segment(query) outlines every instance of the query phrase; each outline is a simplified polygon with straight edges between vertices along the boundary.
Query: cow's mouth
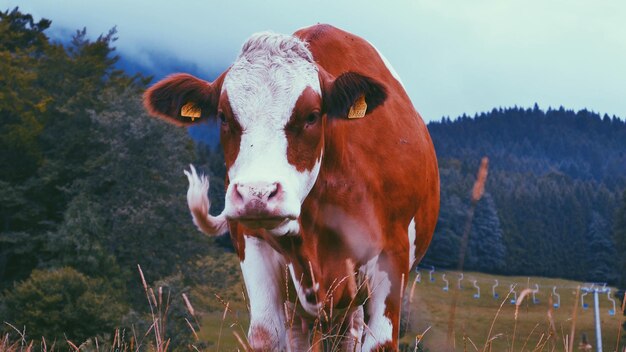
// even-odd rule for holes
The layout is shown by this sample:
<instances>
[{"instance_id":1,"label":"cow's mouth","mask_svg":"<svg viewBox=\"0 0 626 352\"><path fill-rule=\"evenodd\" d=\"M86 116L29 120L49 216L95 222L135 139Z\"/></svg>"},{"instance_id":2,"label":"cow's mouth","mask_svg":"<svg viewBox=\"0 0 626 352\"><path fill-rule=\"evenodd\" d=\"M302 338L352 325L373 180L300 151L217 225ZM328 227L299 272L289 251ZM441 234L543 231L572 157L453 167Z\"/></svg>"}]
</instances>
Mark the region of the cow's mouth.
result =
<instances>
[{"instance_id":1,"label":"cow's mouth","mask_svg":"<svg viewBox=\"0 0 626 352\"><path fill-rule=\"evenodd\" d=\"M240 217L232 220L238 221L245 226L251 229L265 229L270 230L278 227L282 225L291 220L294 220L294 218L289 216L285 217L278 217L280 216L272 217L260 217L249 216L245 217Z\"/></svg>"}]
</instances>

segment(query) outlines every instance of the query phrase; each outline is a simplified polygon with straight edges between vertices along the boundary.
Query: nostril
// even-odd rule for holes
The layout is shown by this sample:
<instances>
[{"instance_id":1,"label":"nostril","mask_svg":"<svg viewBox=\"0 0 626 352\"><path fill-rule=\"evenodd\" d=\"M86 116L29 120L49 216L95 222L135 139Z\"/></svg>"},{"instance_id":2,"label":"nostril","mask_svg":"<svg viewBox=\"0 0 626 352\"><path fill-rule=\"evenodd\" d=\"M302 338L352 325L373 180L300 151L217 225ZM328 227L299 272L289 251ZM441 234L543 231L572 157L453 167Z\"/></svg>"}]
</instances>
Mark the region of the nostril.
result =
<instances>
[{"instance_id":1,"label":"nostril","mask_svg":"<svg viewBox=\"0 0 626 352\"><path fill-rule=\"evenodd\" d=\"M273 186L274 188L270 193L268 197L268 201L269 200L273 198L277 195L278 195L281 189L281 187L280 183L274 183Z\"/></svg>"},{"instance_id":2,"label":"nostril","mask_svg":"<svg viewBox=\"0 0 626 352\"><path fill-rule=\"evenodd\" d=\"M243 197L239 190L239 183L238 185L237 183L233 185L235 197L238 201L239 200L243 201Z\"/></svg>"}]
</instances>

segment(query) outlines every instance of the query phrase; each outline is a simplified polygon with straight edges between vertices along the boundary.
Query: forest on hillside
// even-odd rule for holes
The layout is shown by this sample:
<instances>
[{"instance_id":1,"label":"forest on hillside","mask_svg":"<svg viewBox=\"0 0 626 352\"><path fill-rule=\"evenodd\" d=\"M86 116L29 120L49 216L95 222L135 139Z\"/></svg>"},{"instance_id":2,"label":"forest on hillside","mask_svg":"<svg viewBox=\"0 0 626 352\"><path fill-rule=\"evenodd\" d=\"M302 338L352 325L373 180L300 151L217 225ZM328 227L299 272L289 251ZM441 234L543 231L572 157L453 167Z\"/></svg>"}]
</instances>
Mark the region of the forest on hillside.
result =
<instances>
[{"instance_id":1,"label":"forest on hillside","mask_svg":"<svg viewBox=\"0 0 626 352\"><path fill-rule=\"evenodd\" d=\"M626 123L620 119L583 110L577 112L561 108L544 111L535 106L529 109L519 108L497 109L471 117L465 115L453 120L446 118L428 125L438 155L441 181L441 212L435 237L423 263L445 267L456 267L461 238L470 204L469 194L481 156L488 156L490 166L485 195L477 205L468 248L465 269L512 275L537 275L616 284L624 273L623 259L625 189L626 185Z\"/></svg>"},{"instance_id":2,"label":"forest on hillside","mask_svg":"<svg viewBox=\"0 0 626 352\"><path fill-rule=\"evenodd\" d=\"M79 343L93 336L111 336L117 328L144 334L153 322L137 265L141 265L148 284L163 288L163 300L171 300L166 332L173 346L185 347L183 341L194 341L184 318L194 321L185 308L180 294L203 288L209 290L201 295L211 297L225 286L241 282L235 260L196 230L191 221L186 204L187 181L182 171L191 162L202 167L211 163L211 155L198 150L184 129L178 129L145 115L140 97L150 77L131 76L116 68L118 57L114 52L115 29L90 41L85 30L79 30L64 44L52 42L46 34L51 22L44 19L38 21L16 9L0 13L0 331L16 333L5 321L21 330L26 327L26 339L44 337L62 347L66 338Z\"/></svg>"},{"instance_id":3,"label":"forest on hillside","mask_svg":"<svg viewBox=\"0 0 626 352\"><path fill-rule=\"evenodd\" d=\"M151 77L130 75L117 67L119 59L114 49L115 29L91 41L84 28L62 43L53 42L46 34L52 22L14 10L0 13L0 318L16 327L27 326L27 337L45 336L50 341L83 341L94 336L110 336L116 328L145 332L153 321L137 266L142 266L148 286L165 288L163 295L171 298L167 330L173 346L181 347L193 337L184 318L194 323L180 296L186 292L201 310L224 310L207 303L217 293L224 297L241 294L241 279L236 259L227 250L229 237L207 239L194 228L185 201L187 182L182 170L191 162L211 176L212 213L223 208L225 171L222 154L214 145L195 141L187 132L146 116L140 98ZM500 109L472 117L447 118L429 125L439 158L442 187L442 208L434 242L423 263L454 268L469 202L469 194L481 156L489 156L491 167L484 198L477 205L465 269L508 274L543 275L626 284L626 208L626 127L624 121L584 111L534 109ZM0 332L14 332L9 325L0 325Z\"/></svg>"}]
</instances>

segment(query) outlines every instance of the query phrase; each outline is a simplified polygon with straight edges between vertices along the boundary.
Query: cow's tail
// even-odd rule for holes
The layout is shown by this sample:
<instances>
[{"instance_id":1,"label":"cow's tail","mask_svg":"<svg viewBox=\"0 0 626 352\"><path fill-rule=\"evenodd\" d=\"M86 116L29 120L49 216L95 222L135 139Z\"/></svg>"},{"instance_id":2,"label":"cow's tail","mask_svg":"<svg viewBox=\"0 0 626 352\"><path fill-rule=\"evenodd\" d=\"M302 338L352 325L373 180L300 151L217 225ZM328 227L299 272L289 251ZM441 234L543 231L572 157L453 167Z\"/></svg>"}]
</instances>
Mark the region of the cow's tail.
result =
<instances>
[{"instance_id":1,"label":"cow's tail","mask_svg":"<svg viewBox=\"0 0 626 352\"><path fill-rule=\"evenodd\" d=\"M190 171L184 170L189 182L189 188L187 194L187 200L189 208L193 218L193 221L200 231L210 236L217 236L223 234L227 231L227 222L224 214L213 216L209 214L210 202L207 194L209 187L209 181L207 175L198 175L193 165L190 165Z\"/></svg>"}]
</instances>

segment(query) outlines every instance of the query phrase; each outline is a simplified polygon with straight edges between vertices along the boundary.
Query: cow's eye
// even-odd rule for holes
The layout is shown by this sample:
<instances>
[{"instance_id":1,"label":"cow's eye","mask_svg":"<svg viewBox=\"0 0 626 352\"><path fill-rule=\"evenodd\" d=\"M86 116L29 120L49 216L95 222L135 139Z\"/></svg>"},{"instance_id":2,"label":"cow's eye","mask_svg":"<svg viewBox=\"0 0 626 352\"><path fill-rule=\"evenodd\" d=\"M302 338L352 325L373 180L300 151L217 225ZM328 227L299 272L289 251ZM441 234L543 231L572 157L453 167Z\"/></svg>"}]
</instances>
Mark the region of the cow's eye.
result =
<instances>
[{"instance_id":1,"label":"cow's eye","mask_svg":"<svg viewBox=\"0 0 626 352\"><path fill-rule=\"evenodd\" d=\"M218 117L222 125L225 125L226 123L226 118L223 112L218 112Z\"/></svg>"},{"instance_id":2,"label":"cow's eye","mask_svg":"<svg viewBox=\"0 0 626 352\"><path fill-rule=\"evenodd\" d=\"M318 119L319 118L319 114L315 112L308 115L305 121L307 125L311 125L315 123Z\"/></svg>"}]
</instances>

